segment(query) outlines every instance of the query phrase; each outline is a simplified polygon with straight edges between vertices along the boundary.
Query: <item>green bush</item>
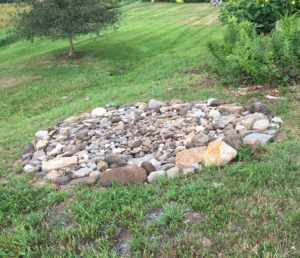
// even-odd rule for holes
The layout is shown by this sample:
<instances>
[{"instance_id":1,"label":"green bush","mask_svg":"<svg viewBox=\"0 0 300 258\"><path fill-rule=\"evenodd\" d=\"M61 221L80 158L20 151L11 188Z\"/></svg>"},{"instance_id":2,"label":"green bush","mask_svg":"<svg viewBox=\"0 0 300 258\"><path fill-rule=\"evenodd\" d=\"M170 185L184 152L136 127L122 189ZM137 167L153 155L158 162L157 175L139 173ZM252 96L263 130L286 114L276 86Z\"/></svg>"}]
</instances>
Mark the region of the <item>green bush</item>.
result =
<instances>
[{"instance_id":1,"label":"green bush","mask_svg":"<svg viewBox=\"0 0 300 258\"><path fill-rule=\"evenodd\" d=\"M272 30L268 36L257 33L255 27L248 21L243 21L238 23L236 18L231 18L228 22L224 42L221 44L217 42L209 44L209 48L216 59L216 69L218 73L224 77L227 83L234 84L245 84L249 83L253 84L257 83L268 84L275 86L293 83L300 80L300 18L293 16L284 16L280 22L280 30Z\"/></svg>"},{"instance_id":2,"label":"green bush","mask_svg":"<svg viewBox=\"0 0 300 258\"><path fill-rule=\"evenodd\" d=\"M275 26L276 22L283 16L287 14L294 14L300 10L300 4L299 0L230 0L229 3L222 6L220 14L220 18L225 24L232 16L236 17L239 22L245 20L247 20L255 24L258 32L269 33Z\"/></svg>"}]
</instances>

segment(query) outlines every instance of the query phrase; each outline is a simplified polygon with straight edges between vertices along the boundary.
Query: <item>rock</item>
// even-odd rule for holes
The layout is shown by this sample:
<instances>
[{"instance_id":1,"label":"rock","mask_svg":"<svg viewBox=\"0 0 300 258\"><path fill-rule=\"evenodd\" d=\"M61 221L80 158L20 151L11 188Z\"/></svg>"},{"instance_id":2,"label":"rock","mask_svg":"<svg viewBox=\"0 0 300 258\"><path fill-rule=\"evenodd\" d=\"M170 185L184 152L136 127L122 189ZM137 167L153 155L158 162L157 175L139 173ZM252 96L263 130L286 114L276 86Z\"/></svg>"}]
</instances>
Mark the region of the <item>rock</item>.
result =
<instances>
[{"instance_id":1,"label":"rock","mask_svg":"<svg viewBox=\"0 0 300 258\"><path fill-rule=\"evenodd\" d=\"M274 139L275 136L271 134L261 133L253 133L249 134L243 138L243 143L251 148L255 148L255 147L260 145L264 145L270 142Z\"/></svg>"},{"instance_id":2,"label":"rock","mask_svg":"<svg viewBox=\"0 0 300 258\"><path fill-rule=\"evenodd\" d=\"M111 170L106 171L102 173L101 172L100 180L101 186L106 187L111 186L113 182L120 183L118 184L125 185L132 185L139 184L143 183L147 181L147 172L142 168L138 167L134 165L128 165L128 166L116 168Z\"/></svg>"},{"instance_id":3,"label":"rock","mask_svg":"<svg viewBox=\"0 0 300 258\"><path fill-rule=\"evenodd\" d=\"M242 125L236 125L236 129L235 127L236 132L240 135L243 135L247 133L247 127L246 127Z\"/></svg>"},{"instance_id":4,"label":"rock","mask_svg":"<svg viewBox=\"0 0 300 258\"><path fill-rule=\"evenodd\" d=\"M177 104L182 104L185 102L180 99L171 99L173 100L169 101L169 105L172 105L170 106Z\"/></svg>"},{"instance_id":5,"label":"rock","mask_svg":"<svg viewBox=\"0 0 300 258\"><path fill-rule=\"evenodd\" d=\"M53 180L53 182L59 185L65 185L69 183L72 179L71 175L67 175L65 176L57 177L57 178Z\"/></svg>"},{"instance_id":6,"label":"rock","mask_svg":"<svg viewBox=\"0 0 300 258\"><path fill-rule=\"evenodd\" d=\"M91 113L91 116L94 117L101 117L105 115L107 111L106 110L106 109L102 107L98 107L98 108L93 109Z\"/></svg>"},{"instance_id":7,"label":"rock","mask_svg":"<svg viewBox=\"0 0 300 258\"><path fill-rule=\"evenodd\" d=\"M273 123L279 124L283 124L283 123L282 119L278 117L274 117L272 120Z\"/></svg>"},{"instance_id":8,"label":"rock","mask_svg":"<svg viewBox=\"0 0 300 258\"><path fill-rule=\"evenodd\" d=\"M95 176L90 176L88 177L78 178L71 180L69 184L72 185L93 185L97 182L99 177Z\"/></svg>"},{"instance_id":9,"label":"rock","mask_svg":"<svg viewBox=\"0 0 300 258\"><path fill-rule=\"evenodd\" d=\"M169 178L175 178L179 176L180 174L180 168L178 167L173 167L169 169L166 171L166 176Z\"/></svg>"},{"instance_id":10,"label":"rock","mask_svg":"<svg viewBox=\"0 0 300 258\"><path fill-rule=\"evenodd\" d=\"M48 141L46 140L42 140L44 139L40 140L36 143L36 150L44 150L48 144Z\"/></svg>"},{"instance_id":11,"label":"rock","mask_svg":"<svg viewBox=\"0 0 300 258\"><path fill-rule=\"evenodd\" d=\"M202 166L200 165L197 167L192 167L194 166L190 167L185 167L182 169L182 173L185 175L194 174L200 171L201 169L202 171Z\"/></svg>"},{"instance_id":12,"label":"rock","mask_svg":"<svg viewBox=\"0 0 300 258\"><path fill-rule=\"evenodd\" d=\"M148 105L149 109L158 109L164 106L165 106L167 105L163 102L156 100L152 99L150 100Z\"/></svg>"},{"instance_id":13,"label":"rock","mask_svg":"<svg viewBox=\"0 0 300 258\"><path fill-rule=\"evenodd\" d=\"M207 102L208 107L209 106L216 107L222 105L226 104L224 103L226 102L219 100L215 99L211 98L213 99L209 99Z\"/></svg>"},{"instance_id":14,"label":"rock","mask_svg":"<svg viewBox=\"0 0 300 258\"><path fill-rule=\"evenodd\" d=\"M92 171L89 175L89 177L98 177L99 178L101 174L102 173L96 170L94 171Z\"/></svg>"},{"instance_id":15,"label":"rock","mask_svg":"<svg viewBox=\"0 0 300 258\"><path fill-rule=\"evenodd\" d=\"M39 131L34 135L38 138L43 139L47 139L48 137L48 131L44 130L40 130L42 131Z\"/></svg>"},{"instance_id":16,"label":"rock","mask_svg":"<svg viewBox=\"0 0 300 258\"><path fill-rule=\"evenodd\" d=\"M241 106L238 106L234 104L224 104L219 106L219 110L223 112L227 112L233 114L242 114L245 110L245 108Z\"/></svg>"},{"instance_id":17,"label":"rock","mask_svg":"<svg viewBox=\"0 0 300 258\"><path fill-rule=\"evenodd\" d=\"M253 128L255 130L263 131L266 130L270 127L270 123L269 120L265 119L260 119L262 120L259 120L255 122L254 121Z\"/></svg>"},{"instance_id":18,"label":"rock","mask_svg":"<svg viewBox=\"0 0 300 258\"><path fill-rule=\"evenodd\" d=\"M57 144L55 148L50 151L48 155L54 157L62 153L62 150L64 146L63 145L59 143L60 144Z\"/></svg>"},{"instance_id":19,"label":"rock","mask_svg":"<svg viewBox=\"0 0 300 258\"><path fill-rule=\"evenodd\" d=\"M42 165L42 169L44 172L48 172L49 171L54 170L71 166L77 165L78 161L78 157L74 156L70 157L61 157L57 158L47 161L43 162Z\"/></svg>"},{"instance_id":20,"label":"rock","mask_svg":"<svg viewBox=\"0 0 300 258\"><path fill-rule=\"evenodd\" d=\"M79 117L73 116L70 117L64 120L64 124L69 125L70 125L78 121L79 121Z\"/></svg>"},{"instance_id":21,"label":"rock","mask_svg":"<svg viewBox=\"0 0 300 258\"><path fill-rule=\"evenodd\" d=\"M150 175L148 177L148 182L151 183L155 182L156 181L161 177L165 177L166 176L166 172L163 170L159 170L161 171L157 171L150 173Z\"/></svg>"},{"instance_id":22,"label":"rock","mask_svg":"<svg viewBox=\"0 0 300 258\"><path fill-rule=\"evenodd\" d=\"M219 117L219 119L215 121L214 126L216 128L221 128L221 129L225 128L228 124L233 123L235 122L236 118L234 115L226 115L228 116L223 116Z\"/></svg>"},{"instance_id":23,"label":"rock","mask_svg":"<svg viewBox=\"0 0 300 258\"><path fill-rule=\"evenodd\" d=\"M212 120L218 120L221 116L220 112L217 110L211 110L208 115L210 117L214 119Z\"/></svg>"},{"instance_id":24,"label":"rock","mask_svg":"<svg viewBox=\"0 0 300 258\"><path fill-rule=\"evenodd\" d=\"M207 149L203 154L203 161L206 166L210 166L212 165L217 166L221 166L226 164L235 159L236 155L237 155L237 151L222 141L214 141L209 144Z\"/></svg>"},{"instance_id":25,"label":"rock","mask_svg":"<svg viewBox=\"0 0 300 258\"><path fill-rule=\"evenodd\" d=\"M262 113L266 115L269 113L269 110L267 105L260 102L255 102L250 105L248 109L250 113Z\"/></svg>"},{"instance_id":26,"label":"rock","mask_svg":"<svg viewBox=\"0 0 300 258\"><path fill-rule=\"evenodd\" d=\"M116 154L110 154L105 157L105 161L109 164L110 167L121 167L126 166L128 161L128 160L132 157L128 155Z\"/></svg>"},{"instance_id":27,"label":"rock","mask_svg":"<svg viewBox=\"0 0 300 258\"><path fill-rule=\"evenodd\" d=\"M206 150L207 148L208 147L205 146L201 147L193 148L181 151L176 153L176 166L181 167L198 167L199 163L201 163L203 160L203 154Z\"/></svg>"},{"instance_id":28,"label":"rock","mask_svg":"<svg viewBox=\"0 0 300 258\"><path fill-rule=\"evenodd\" d=\"M200 133L196 135L191 139L191 143L193 147L198 147L206 145L209 141L209 137L205 134L204 133Z\"/></svg>"},{"instance_id":29,"label":"rock","mask_svg":"<svg viewBox=\"0 0 300 258\"><path fill-rule=\"evenodd\" d=\"M35 149L33 144L29 144L23 147L25 148L22 149L22 153L23 155L30 154L32 157L33 152L34 154Z\"/></svg>"},{"instance_id":30,"label":"rock","mask_svg":"<svg viewBox=\"0 0 300 258\"><path fill-rule=\"evenodd\" d=\"M224 139L223 139L225 143L226 143L230 146L235 149L238 149L240 146L242 142L241 136L235 131L237 130L229 129L231 130L226 130L224 133Z\"/></svg>"},{"instance_id":31,"label":"rock","mask_svg":"<svg viewBox=\"0 0 300 258\"><path fill-rule=\"evenodd\" d=\"M32 160L39 160L41 161L46 159L46 154L43 150L39 150L35 152L34 151L32 158Z\"/></svg>"},{"instance_id":32,"label":"rock","mask_svg":"<svg viewBox=\"0 0 300 258\"><path fill-rule=\"evenodd\" d=\"M73 178L79 178L88 176L91 171L92 173L92 169L87 167L83 167L85 168L81 168L77 170L73 173Z\"/></svg>"},{"instance_id":33,"label":"rock","mask_svg":"<svg viewBox=\"0 0 300 258\"><path fill-rule=\"evenodd\" d=\"M108 169L109 166L108 166L107 162L103 161L99 161L97 164L97 170L102 172Z\"/></svg>"},{"instance_id":34,"label":"rock","mask_svg":"<svg viewBox=\"0 0 300 258\"><path fill-rule=\"evenodd\" d=\"M145 169L146 170L148 175L152 172L156 171L156 169L153 164L147 161L143 161L145 162L142 162L141 167Z\"/></svg>"},{"instance_id":35,"label":"rock","mask_svg":"<svg viewBox=\"0 0 300 258\"><path fill-rule=\"evenodd\" d=\"M35 173L39 171L40 170L36 167L28 164L26 166L25 164L24 170L23 168L24 172L29 173Z\"/></svg>"},{"instance_id":36,"label":"rock","mask_svg":"<svg viewBox=\"0 0 300 258\"><path fill-rule=\"evenodd\" d=\"M48 172L46 176L47 179L53 181L54 181L59 177L61 176L61 173L55 170L51 170L53 171Z\"/></svg>"}]
</instances>

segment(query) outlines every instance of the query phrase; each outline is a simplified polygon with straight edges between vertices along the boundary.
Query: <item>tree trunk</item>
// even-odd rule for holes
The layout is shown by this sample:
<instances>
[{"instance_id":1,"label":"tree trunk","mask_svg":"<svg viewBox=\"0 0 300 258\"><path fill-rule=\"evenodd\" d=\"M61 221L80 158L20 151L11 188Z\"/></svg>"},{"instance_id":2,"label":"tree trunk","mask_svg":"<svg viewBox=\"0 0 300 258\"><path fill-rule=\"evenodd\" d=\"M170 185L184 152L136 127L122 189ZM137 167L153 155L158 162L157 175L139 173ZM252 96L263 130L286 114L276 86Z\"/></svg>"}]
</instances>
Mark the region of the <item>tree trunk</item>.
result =
<instances>
[{"instance_id":1,"label":"tree trunk","mask_svg":"<svg viewBox=\"0 0 300 258\"><path fill-rule=\"evenodd\" d=\"M73 39L72 34L69 34L68 37L69 47L69 51L68 56L70 57L74 57L75 54L74 51Z\"/></svg>"}]
</instances>

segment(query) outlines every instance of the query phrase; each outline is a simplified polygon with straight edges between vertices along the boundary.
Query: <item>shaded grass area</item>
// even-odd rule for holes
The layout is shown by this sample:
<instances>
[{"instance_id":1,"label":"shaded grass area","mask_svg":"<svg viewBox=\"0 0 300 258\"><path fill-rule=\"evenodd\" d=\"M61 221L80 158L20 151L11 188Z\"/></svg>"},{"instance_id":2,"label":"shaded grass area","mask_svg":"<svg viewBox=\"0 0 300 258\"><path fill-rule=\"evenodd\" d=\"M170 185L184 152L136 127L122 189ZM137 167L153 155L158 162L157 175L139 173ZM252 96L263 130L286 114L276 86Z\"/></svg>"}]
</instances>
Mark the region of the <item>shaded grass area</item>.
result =
<instances>
[{"instance_id":1,"label":"shaded grass area","mask_svg":"<svg viewBox=\"0 0 300 258\"><path fill-rule=\"evenodd\" d=\"M18 42L0 47L0 248L0 257L118 257L128 255L132 257L299 257L300 205L300 166L299 157L300 143L299 138L300 126L299 105L289 94L284 95L287 99L279 102L269 103L273 114L281 116L285 120L285 125L276 143L262 149L260 155L255 155L244 149L239 152L238 162L223 168L207 168L200 174L170 181L162 180L156 184L131 187L114 186L106 190L97 185L91 188L83 187L58 190L50 186L38 187L31 177L22 175L19 159L21 147L30 141L37 130L50 126L59 120L107 103L128 103L152 98L169 99L173 97L187 99L203 99L215 97L247 104L262 97L258 94L236 99L232 91L216 86L212 87L207 70L202 66L212 61L206 47L207 41L223 37L221 24L202 25L201 18L206 22L214 13L217 17L217 9L212 9L206 4L179 5L171 4L145 4L135 3L124 6L123 20L118 31L105 31L99 39L92 36L78 38L76 42L77 50L83 55L82 59L67 61L60 57L66 50L66 41L52 41ZM183 23L190 17L198 21L196 25ZM188 218L197 213L196 219L191 222Z\"/></svg>"}]
</instances>

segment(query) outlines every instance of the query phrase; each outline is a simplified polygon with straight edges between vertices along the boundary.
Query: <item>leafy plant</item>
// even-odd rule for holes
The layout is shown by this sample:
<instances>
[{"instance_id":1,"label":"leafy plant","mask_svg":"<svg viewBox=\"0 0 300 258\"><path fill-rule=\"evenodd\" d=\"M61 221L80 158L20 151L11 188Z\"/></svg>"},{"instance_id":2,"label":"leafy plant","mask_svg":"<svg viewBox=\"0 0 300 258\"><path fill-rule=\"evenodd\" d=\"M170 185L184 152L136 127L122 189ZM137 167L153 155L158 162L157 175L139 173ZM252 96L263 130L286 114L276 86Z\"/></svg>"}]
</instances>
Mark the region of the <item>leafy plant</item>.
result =
<instances>
[{"instance_id":1,"label":"leafy plant","mask_svg":"<svg viewBox=\"0 0 300 258\"><path fill-rule=\"evenodd\" d=\"M232 0L227 4L222 6L220 18L224 23L228 23L231 17L236 17L239 22L246 20L250 21L251 23L255 24L257 31L264 33L268 33L276 27L276 23L283 15L288 14L294 14L300 10L300 4L299 0L284 0L286 1L278 0Z\"/></svg>"},{"instance_id":2,"label":"leafy plant","mask_svg":"<svg viewBox=\"0 0 300 258\"><path fill-rule=\"evenodd\" d=\"M243 83L266 83L276 86L300 80L300 67L299 63L300 57L300 51L298 47L300 43L300 19L296 15L292 16L284 16L280 22L280 30L272 30L269 36L265 36L257 33L255 27L248 21L243 21L239 23L236 18L228 19L227 30L223 44L215 43L210 43L209 47L217 62L216 69L219 74L223 75L228 83L238 84Z\"/></svg>"}]
</instances>

